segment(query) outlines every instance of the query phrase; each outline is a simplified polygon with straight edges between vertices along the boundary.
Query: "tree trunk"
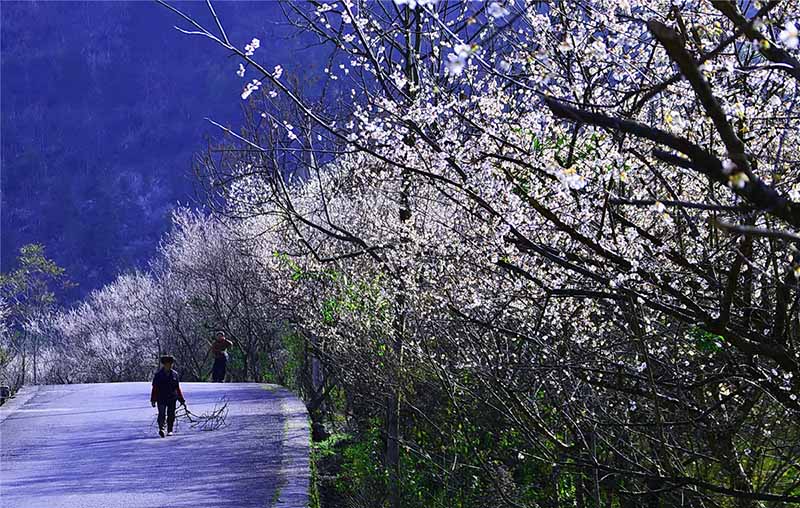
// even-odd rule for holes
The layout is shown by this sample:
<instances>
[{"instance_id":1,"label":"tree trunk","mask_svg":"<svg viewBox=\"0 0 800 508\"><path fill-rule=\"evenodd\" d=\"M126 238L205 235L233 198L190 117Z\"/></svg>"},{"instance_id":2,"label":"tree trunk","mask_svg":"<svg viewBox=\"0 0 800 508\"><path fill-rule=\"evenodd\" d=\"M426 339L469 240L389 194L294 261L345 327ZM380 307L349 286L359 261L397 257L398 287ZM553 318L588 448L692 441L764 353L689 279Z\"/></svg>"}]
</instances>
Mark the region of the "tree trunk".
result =
<instances>
[{"instance_id":1,"label":"tree trunk","mask_svg":"<svg viewBox=\"0 0 800 508\"><path fill-rule=\"evenodd\" d=\"M404 285L401 283L396 299L396 313L394 321L394 335L392 345L393 358L390 363L394 378L389 380L390 394L387 398L386 408L387 412L386 419L386 461L389 477L390 508L400 508L401 504L400 473L400 393L402 370L402 350L405 325L405 306L406 302ZM401 220L408 220L410 214L409 210L401 209ZM407 204L407 193L403 192L402 197Z\"/></svg>"},{"instance_id":2,"label":"tree trunk","mask_svg":"<svg viewBox=\"0 0 800 508\"><path fill-rule=\"evenodd\" d=\"M38 335L34 335L33 340L33 384L36 385L38 384L37 366L38 348Z\"/></svg>"},{"instance_id":3,"label":"tree trunk","mask_svg":"<svg viewBox=\"0 0 800 508\"><path fill-rule=\"evenodd\" d=\"M401 508L400 463L401 395L403 360L403 344L406 331L406 287L404 280L405 270L399 266L397 275L399 283L395 302L396 306L394 324L392 349L393 353L392 366L394 370L394 379L390 380L391 393L387 399L386 432L387 436L386 461L389 474L390 508ZM408 8L406 12L405 25L405 43L406 63L405 72L407 83L404 88L409 97L414 97L419 79L416 58L420 50L420 10ZM401 177L399 220L403 227L412 217L410 201L411 174L404 168ZM412 134L403 141L410 146L414 146L416 142ZM401 234L401 243L405 244L410 241L405 234ZM412 22L415 29L412 42ZM411 84L415 85L412 89Z\"/></svg>"},{"instance_id":4,"label":"tree trunk","mask_svg":"<svg viewBox=\"0 0 800 508\"><path fill-rule=\"evenodd\" d=\"M661 504L660 499L660 490L663 486L663 482L655 479L648 479L647 482L647 488L650 492L645 496L646 504L647 508L660 508Z\"/></svg>"},{"instance_id":5,"label":"tree trunk","mask_svg":"<svg viewBox=\"0 0 800 508\"><path fill-rule=\"evenodd\" d=\"M753 490L750 480L742 467L736 452L730 433L725 432L715 434L714 438L711 444L715 450L716 454L728 476L732 488L739 491L751 493ZM738 508L756 508L760 505L757 501L745 498L736 498L735 505Z\"/></svg>"},{"instance_id":6,"label":"tree trunk","mask_svg":"<svg viewBox=\"0 0 800 508\"><path fill-rule=\"evenodd\" d=\"M401 504L399 458L400 460L399 439L399 399L396 393L392 393L387 400L387 414L386 418L387 434L387 442L386 459L389 477L389 496L391 508L399 508Z\"/></svg>"},{"instance_id":7,"label":"tree trunk","mask_svg":"<svg viewBox=\"0 0 800 508\"><path fill-rule=\"evenodd\" d=\"M21 381L17 384L20 385L16 388L19 388L19 386L24 386L26 381L27 361L27 356L25 352L25 349L23 347L22 352L22 357L21 362L22 366L21 373Z\"/></svg>"},{"instance_id":8,"label":"tree trunk","mask_svg":"<svg viewBox=\"0 0 800 508\"><path fill-rule=\"evenodd\" d=\"M325 412L325 384L324 373L320 359L316 355L319 345L319 339L315 336L310 339L311 349L305 342L303 368L306 373L310 364L310 378L304 374L302 375L301 382L304 386L304 390L309 394L309 401L307 407L311 421L312 433L312 440L315 442L323 441L329 437L326 431L323 423Z\"/></svg>"}]
</instances>

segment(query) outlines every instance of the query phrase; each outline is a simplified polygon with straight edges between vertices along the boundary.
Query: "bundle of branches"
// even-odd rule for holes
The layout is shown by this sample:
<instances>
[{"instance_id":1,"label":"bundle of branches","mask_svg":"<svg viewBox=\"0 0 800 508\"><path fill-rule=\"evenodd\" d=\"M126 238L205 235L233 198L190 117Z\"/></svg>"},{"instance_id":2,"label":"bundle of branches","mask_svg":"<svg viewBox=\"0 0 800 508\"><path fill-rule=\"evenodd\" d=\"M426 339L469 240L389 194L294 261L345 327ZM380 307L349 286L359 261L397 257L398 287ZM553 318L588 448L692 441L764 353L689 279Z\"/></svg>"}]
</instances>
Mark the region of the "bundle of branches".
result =
<instances>
[{"instance_id":1,"label":"bundle of branches","mask_svg":"<svg viewBox=\"0 0 800 508\"><path fill-rule=\"evenodd\" d=\"M205 431L211 431L219 429L225 426L228 413L228 404L226 398L222 396L215 404L211 411L200 414L196 414L192 412L184 404L176 409L176 424L182 422L186 422L190 428L195 428ZM154 418L151 426L156 426L158 421Z\"/></svg>"},{"instance_id":2,"label":"bundle of branches","mask_svg":"<svg viewBox=\"0 0 800 508\"><path fill-rule=\"evenodd\" d=\"M196 414L190 411L185 404L181 406L176 410L176 421L184 421L188 423L190 427L205 431L211 431L216 430L225 426L228 412L228 404L224 396L216 403L211 411L201 414Z\"/></svg>"}]
</instances>

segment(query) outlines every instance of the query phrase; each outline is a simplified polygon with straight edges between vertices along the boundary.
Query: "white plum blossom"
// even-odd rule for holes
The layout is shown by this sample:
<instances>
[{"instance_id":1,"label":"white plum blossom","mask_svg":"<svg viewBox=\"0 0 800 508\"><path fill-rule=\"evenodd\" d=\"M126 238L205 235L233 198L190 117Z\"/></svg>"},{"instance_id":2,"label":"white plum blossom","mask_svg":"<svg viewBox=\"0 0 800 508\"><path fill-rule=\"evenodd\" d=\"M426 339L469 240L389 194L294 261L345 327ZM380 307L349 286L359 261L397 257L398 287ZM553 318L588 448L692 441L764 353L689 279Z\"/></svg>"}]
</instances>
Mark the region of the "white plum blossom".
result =
<instances>
[{"instance_id":1,"label":"white plum blossom","mask_svg":"<svg viewBox=\"0 0 800 508\"><path fill-rule=\"evenodd\" d=\"M281 78L283 71L283 70L282 66L278 65L277 64L274 68L273 73L273 78L277 80Z\"/></svg>"},{"instance_id":2,"label":"white plum blossom","mask_svg":"<svg viewBox=\"0 0 800 508\"><path fill-rule=\"evenodd\" d=\"M510 12L506 7L499 2L495 1L489 4L487 11L490 17L497 19L497 18L501 18L507 16Z\"/></svg>"},{"instance_id":3,"label":"white plum blossom","mask_svg":"<svg viewBox=\"0 0 800 508\"><path fill-rule=\"evenodd\" d=\"M257 50L260 46L260 40L256 38L253 38L251 42L249 44L245 45L245 54L246 56L250 56L254 55L256 48Z\"/></svg>"},{"instance_id":4,"label":"white plum blossom","mask_svg":"<svg viewBox=\"0 0 800 508\"><path fill-rule=\"evenodd\" d=\"M394 0L396 4L400 6L406 5L412 10L417 8L417 6L423 7L433 5L436 3L436 0Z\"/></svg>"},{"instance_id":5,"label":"white plum blossom","mask_svg":"<svg viewBox=\"0 0 800 508\"><path fill-rule=\"evenodd\" d=\"M743 172L737 172L729 176L729 182L732 187L739 189L743 189L747 184L750 180L747 174Z\"/></svg>"},{"instance_id":6,"label":"white plum blossom","mask_svg":"<svg viewBox=\"0 0 800 508\"><path fill-rule=\"evenodd\" d=\"M800 183L797 183L793 184L788 194L791 200L796 201L796 202L800 201Z\"/></svg>"},{"instance_id":7,"label":"white plum blossom","mask_svg":"<svg viewBox=\"0 0 800 508\"><path fill-rule=\"evenodd\" d=\"M448 54L447 59L446 68L449 74L454 75L458 75L462 73L471 56L476 50L478 46L460 43L453 46L453 53Z\"/></svg>"},{"instance_id":8,"label":"white plum blossom","mask_svg":"<svg viewBox=\"0 0 800 508\"><path fill-rule=\"evenodd\" d=\"M262 84L259 80L254 79L247 84L241 95L242 100L246 100L251 94L259 89Z\"/></svg>"},{"instance_id":9,"label":"white plum blossom","mask_svg":"<svg viewBox=\"0 0 800 508\"><path fill-rule=\"evenodd\" d=\"M589 50L590 53L599 58L603 57L606 54L607 50L606 44L602 40L598 39L593 42L590 47Z\"/></svg>"},{"instance_id":10,"label":"white plum blossom","mask_svg":"<svg viewBox=\"0 0 800 508\"><path fill-rule=\"evenodd\" d=\"M725 62L724 66L725 72L732 75L735 72L736 68L736 62L732 59Z\"/></svg>"},{"instance_id":11,"label":"white plum blossom","mask_svg":"<svg viewBox=\"0 0 800 508\"><path fill-rule=\"evenodd\" d=\"M245 73L245 69L244 65L240 63L239 66L239 67L236 73L238 77L244 77Z\"/></svg>"},{"instance_id":12,"label":"white plum blossom","mask_svg":"<svg viewBox=\"0 0 800 508\"><path fill-rule=\"evenodd\" d=\"M657 201L650 207L657 215L660 219L664 221L665 224L670 225L673 223L673 220L669 213L667 213L665 205L661 201Z\"/></svg>"},{"instance_id":13,"label":"white plum blossom","mask_svg":"<svg viewBox=\"0 0 800 508\"><path fill-rule=\"evenodd\" d=\"M454 45L453 50L455 54L459 58L467 58L473 54L475 48L472 45L461 43Z\"/></svg>"},{"instance_id":14,"label":"white plum blossom","mask_svg":"<svg viewBox=\"0 0 800 508\"><path fill-rule=\"evenodd\" d=\"M737 166L735 162L730 159L727 159L723 161L722 166L723 173L727 175L731 175L737 168Z\"/></svg>"},{"instance_id":15,"label":"white plum blossom","mask_svg":"<svg viewBox=\"0 0 800 508\"><path fill-rule=\"evenodd\" d=\"M447 56L448 60L446 64L446 69L449 74L454 75L460 75L463 71L466 64L466 60L459 58L456 54L452 53Z\"/></svg>"},{"instance_id":16,"label":"white plum blossom","mask_svg":"<svg viewBox=\"0 0 800 508\"><path fill-rule=\"evenodd\" d=\"M286 129L288 138L293 141L298 139L297 135L294 132L294 127L291 123L284 122L284 126Z\"/></svg>"},{"instance_id":17,"label":"white plum blossom","mask_svg":"<svg viewBox=\"0 0 800 508\"><path fill-rule=\"evenodd\" d=\"M798 49L800 46L800 33L796 24L796 22L787 22L783 30L780 32L779 37L782 43L787 47L791 49Z\"/></svg>"},{"instance_id":18,"label":"white plum blossom","mask_svg":"<svg viewBox=\"0 0 800 508\"><path fill-rule=\"evenodd\" d=\"M583 189L587 184L585 177L583 175L579 175L574 167L563 169L557 173L557 176L564 186L569 189L576 190Z\"/></svg>"}]
</instances>

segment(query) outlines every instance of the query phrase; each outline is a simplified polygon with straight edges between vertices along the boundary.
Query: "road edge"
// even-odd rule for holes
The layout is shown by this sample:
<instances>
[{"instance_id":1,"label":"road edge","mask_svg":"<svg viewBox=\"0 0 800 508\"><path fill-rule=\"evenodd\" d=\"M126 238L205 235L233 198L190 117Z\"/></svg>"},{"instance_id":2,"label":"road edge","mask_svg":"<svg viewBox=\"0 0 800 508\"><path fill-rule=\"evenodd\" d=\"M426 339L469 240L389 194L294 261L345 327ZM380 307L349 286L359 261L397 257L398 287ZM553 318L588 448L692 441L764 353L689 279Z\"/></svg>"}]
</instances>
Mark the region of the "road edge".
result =
<instances>
[{"instance_id":1,"label":"road edge","mask_svg":"<svg viewBox=\"0 0 800 508\"><path fill-rule=\"evenodd\" d=\"M42 385L25 385L16 392L15 396L7 400L0 408L0 424L1 424L37 394Z\"/></svg>"},{"instance_id":2,"label":"road edge","mask_svg":"<svg viewBox=\"0 0 800 508\"><path fill-rule=\"evenodd\" d=\"M310 428L308 414L306 406L296 395L286 388L276 385L265 385L266 389L281 398L281 411L285 418L283 432L283 450L279 475L281 480L277 487L276 499L270 504L270 508L308 508L311 478L310 463Z\"/></svg>"}]
</instances>

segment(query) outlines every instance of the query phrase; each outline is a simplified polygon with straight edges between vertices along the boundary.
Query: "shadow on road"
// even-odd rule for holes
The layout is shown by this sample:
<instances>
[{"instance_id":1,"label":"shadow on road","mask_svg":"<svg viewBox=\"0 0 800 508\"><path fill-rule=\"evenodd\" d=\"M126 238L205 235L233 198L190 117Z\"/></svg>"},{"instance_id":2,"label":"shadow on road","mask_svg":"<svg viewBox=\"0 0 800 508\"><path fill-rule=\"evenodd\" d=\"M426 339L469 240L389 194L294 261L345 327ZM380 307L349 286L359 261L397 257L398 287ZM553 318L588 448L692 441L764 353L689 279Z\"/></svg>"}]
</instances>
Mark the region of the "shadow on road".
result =
<instances>
[{"instance_id":1,"label":"shadow on road","mask_svg":"<svg viewBox=\"0 0 800 508\"><path fill-rule=\"evenodd\" d=\"M19 410L7 419L11 420L19 420L40 418L66 417L71 416L93 414L103 414L115 412L136 410L141 411L149 409L149 406L137 406L134 407L88 411L81 411L71 412L57 408L45 410L46 409L32 410ZM30 415L29 411L41 411Z\"/></svg>"}]
</instances>

